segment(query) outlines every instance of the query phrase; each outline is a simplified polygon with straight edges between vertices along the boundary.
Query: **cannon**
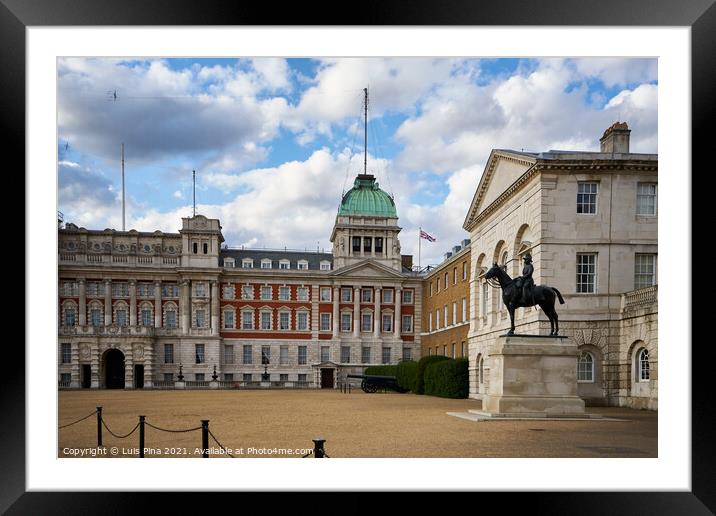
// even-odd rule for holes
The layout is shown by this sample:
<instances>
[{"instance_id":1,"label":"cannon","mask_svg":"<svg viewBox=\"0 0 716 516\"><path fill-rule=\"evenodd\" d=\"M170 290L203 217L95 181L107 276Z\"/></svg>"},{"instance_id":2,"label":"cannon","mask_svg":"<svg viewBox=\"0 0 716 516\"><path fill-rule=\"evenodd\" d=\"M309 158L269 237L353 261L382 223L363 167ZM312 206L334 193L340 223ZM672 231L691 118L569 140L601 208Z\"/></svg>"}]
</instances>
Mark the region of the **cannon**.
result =
<instances>
[{"instance_id":1,"label":"cannon","mask_svg":"<svg viewBox=\"0 0 716 516\"><path fill-rule=\"evenodd\" d=\"M398 386L397 377L391 376L367 375L354 375L350 374L345 377L352 378L361 379L361 389L366 393L376 393L380 387L387 388L400 392L403 390Z\"/></svg>"}]
</instances>

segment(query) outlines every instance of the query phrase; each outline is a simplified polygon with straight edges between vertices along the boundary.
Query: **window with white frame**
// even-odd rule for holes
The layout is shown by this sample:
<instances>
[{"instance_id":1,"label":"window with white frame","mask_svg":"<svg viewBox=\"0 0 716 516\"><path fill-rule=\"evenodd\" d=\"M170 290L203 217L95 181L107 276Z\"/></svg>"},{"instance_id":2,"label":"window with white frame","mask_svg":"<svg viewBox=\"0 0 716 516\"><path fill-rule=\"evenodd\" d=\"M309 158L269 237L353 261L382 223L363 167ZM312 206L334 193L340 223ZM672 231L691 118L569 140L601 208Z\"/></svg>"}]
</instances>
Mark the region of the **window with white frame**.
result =
<instances>
[{"instance_id":1,"label":"window with white frame","mask_svg":"<svg viewBox=\"0 0 716 516\"><path fill-rule=\"evenodd\" d=\"M466 280L467 278L467 261L463 261L462 264L462 280Z\"/></svg>"},{"instance_id":2,"label":"window with white frame","mask_svg":"<svg viewBox=\"0 0 716 516\"><path fill-rule=\"evenodd\" d=\"M228 345L224 345L224 364L233 364L234 362L234 345L230 345L226 344Z\"/></svg>"},{"instance_id":3,"label":"window with white frame","mask_svg":"<svg viewBox=\"0 0 716 516\"><path fill-rule=\"evenodd\" d=\"M270 286L262 286L260 289L260 295L262 300L271 300L272 298L272 287Z\"/></svg>"},{"instance_id":4,"label":"window with white frame","mask_svg":"<svg viewBox=\"0 0 716 516\"><path fill-rule=\"evenodd\" d=\"M234 285L225 285L223 288L223 298L226 299L235 299L235 289Z\"/></svg>"},{"instance_id":5,"label":"window with white frame","mask_svg":"<svg viewBox=\"0 0 716 516\"><path fill-rule=\"evenodd\" d=\"M402 297L402 304L412 304L413 302L413 295L414 291L410 289L405 289L407 290L403 290Z\"/></svg>"},{"instance_id":6,"label":"window with white frame","mask_svg":"<svg viewBox=\"0 0 716 516\"><path fill-rule=\"evenodd\" d=\"M594 358L592 354L588 352L582 352L578 355L577 368L577 381L584 383L594 383Z\"/></svg>"},{"instance_id":7,"label":"window with white frame","mask_svg":"<svg viewBox=\"0 0 716 516\"><path fill-rule=\"evenodd\" d=\"M393 303L393 296L394 292L393 289L383 289L382 292L382 303L386 304L390 304Z\"/></svg>"},{"instance_id":8,"label":"window with white frame","mask_svg":"<svg viewBox=\"0 0 716 516\"><path fill-rule=\"evenodd\" d=\"M290 261L286 259L283 259L279 261L279 268L285 270L290 269Z\"/></svg>"},{"instance_id":9,"label":"window with white frame","mask_svg":"<svg viewBox=\"0 0 716 516\"><path fill-rule=\"evenodd\" d=\"M304 331L308 330L308 312L304 311L298 311L296 314L297 319L296 322L297 326L297 330Z\"/></svg>"},{"instance_id":10,"label":"window with white frame","mask_svg":"<svg viewBox=\"0 0 716 516\"><path fill-rule=\"evenodd\" d=\"M382 316L382 331L385 332L389 332L393 331L393 317L392 313L384 313Z\"/></svg>"},{"instance_id":11,"label":"window with white frame","mask_svg":"<svg viewBox=\"0 0 716 516\"><path fill-rule=\"evenodd\" d=\"M443 323L445 327L449 326L448 321L448 309L447 305L444 305L443 312Z\"/></svg>"},{"instance_id":12,"label":"window with white frame","mask_svg":"<svg viewBox=\"0 0 716 516\"><path fill-rule=\"evenodd\" d=\"M286 301L290 300L290 287L286 286L281 286L279 289L279 300Z\"/></svg>"},{"instance_id":13,"label":"window with white frame","mask_svg":"<svg viewBox=\"0 0 716 516\"><path fill-rule=\"evenodd\" d=\"M249 365L253 364L252 345L243 345L243 364L248 365Z\"/></svg>"},{"instance_id":14,"label":"window with white frame","mask_svg":"<svg viewBox=\"0 0 716 516\"><path fill-rule=\"evenodd\" d=\"M435 312L436 320L436 330L440 329L440 310L438 309L437 308Z\"/></svg>"},{"instance_id":15,"label":"window with white frame","mask_svg":"<svg viewBox=\"0 0 716 516\"><path fill-rule=\"evenodd\" d=\"M462 313L461 322L466 322L467 320L467 300L466 298L462 298L462 308L461 315Z\"/></svg>"},{"instance_id":16,"label":"window with white frame","mask_svg":"<svg viewBox=\"0 0 716 516\"><path fill-rule=\"evenodd\" d=\"M656 284L656 254L648 254L636 253L635 258L634 289L638 289L652 286Z\"/></svg>"},{"instance_id":17,"label":"window with white frame","mask_svg":"<svg viewBox=\"0 0 716 516\"><path fill-rule=\"evenodd\" d=\"M412 333L413 331L413 316L411 315L403 315L402 318L402 333Z\"/></svg>"},{"instance_id":18,"label":"window with white frame","mask_svg":"<svg viewBox=\"0 0 716 516\"><path fill-rule=\"evenodd\" d=\"M444 290L447 290L449 286L449 280L448 282L449 276L448 272L445 272L444 275Z\"/></svg>"},{"instance_id":19,"label":"window with white frame","mask_svg":"<svg viewBox=\"0 0 716 516\"><path fill-rule=\"evenodd\" d=\"M253 329L254 325L254 316L252 311L243 311L241 315L242 317L242 330L248 330Z\"/></svg>"},{"instance_id":20,"label":"window with white frame","mask_svg":"<svg viewBox=\"0 0 716 516\"><path fill-rule=\"evenodd\" d=\"M650 377L650 372L649 353L647 349L643 347L637 354L637 381L642 382L649 381Z\"/></svg>"},{"instance_id":21,"label":"window with white frame","mask_svg":"<svg viewBox=\"0 0 716 516\"><path fill-rule=\"evenodd\" d=\"M577 256L576 279L576 293L596 293L596 271L597 253L578 253Z\"/></svg>"},{"instance_id":22,"label":"window with white frame","mask_svg":"<svg viewBox=\"0 0 716 516\"><path fill-rule=\"evenodd\" d=\"M205 328L206 326L206 313L204 309L197 309L195 312L195 327L198 328Z\"/></svg>"},{"instance_id":23,"label":"window with white frame","mask_svg":"<svg viewBox=\"0 0 716 516\"><path fill-rule=\"evenodd\" d=\"M290 313L286 311L283 311L279 313L279 329L282 330L289 330L290 328Z\"/></svg>"},{"instance_id":24,"label":"window with white frame","mask_svg":"<svg viewBox=\"0 0 716 516\"><path fill-rule=\"evenodd\" d=\"M232 310L228 310L228 309L223 311L224 323L224 329L234 329L235 327L235 312Z\"/></svg>"},{"instance_id":25,"label":"window with white frame","mask_svg":"<svg viewBox=\"0 0 716 516\"><path fill-rule=\"evenodd\" d=\"M137 296L141 298L148 298L154 296L154 284L145 282L141 282L136 285Z\"/></svg>"},{"instance_id":26,"label":"window with white frame","mask_svg":"<svg viewBox=\"0 0 716 516\"><path fill-rule=\"evenodd\" d=\"M341 324L340 326L341 332L350 332L352 328L352 313L348 312L341 312Z\"/></svg>"},{"instance_id":27,"label":"window with white frame","mask_svg":"<svg viewBox=\"0 0 716 516\"><path fill-rule=\"evenodd\" d=\"M322 362L326 362L330 360L330 347L328 346L321 346L320 351L320 361Z\"/></svg>"},{"instance_id":28,"label":"window with white frame","mask_svg":"<svg viewBox=\"0 0 716 516\"><path fill-rule=\"evenodd\" d=\"M453 285L456 285L457 283L457 267L454 267L453 270Z\"/></svg>"},{"instance_id":29,"label":"window with white frame","mask_svg":"<svg viewBox=\"0 0 716 516\"><path fill-rule=\"evenodd\" d=\"M307 363L307 346L299 346L298 349L298 365L306 365Z\"/></svg>"},{"instance_id":30,"label":"window with white frame","mask_svg":"<svg viewBox=\"0 0 716 516\"><path fill-rule=\"evenodd\" d=\"M205 363L205 345L203 344L195 344L195 362L196 364L200 364Z\"/></svg>"},{"instance_id":31,"label":"window with white frame","mask_svg":"<svg viewBox=\"0 0 716 516\"><path fill-rule=\"evenodd\" d=\"M227 268L234 268L235 266L235 262L234 258L225 258L224 261L224 267Z\"/></svg>"},{"instance_id":32,"label":"window with white frame","mask_svg":"<svg viewBox=\"0 0 716 516\"><path fill-rule=\"evenodd\" d=\"M350 363L350 346L342 346L341 349L341 357L340 361L343 363Z\"/></svg>"},{"instance_id":33,"label":"window with white frame","mask_svg":"<svg viewBox=\"0 0 716 516\"><path fill-rule=\"evenodd\" d=\"M331 288L329 287L321 287L320 290L320 301L323 302L330 302L331 300Z\"/></svg>"},{"instance_id":34,"label":"window with white frame","mask_svg":"<svg viewBox=\"0 0 716 516\"><path fill-rule=\"evenodd\" d=\"M457 304L458 303L454 302L452 304L452 323L454 326L457 322Z\"/></svg>"},{"instance_id":35,"label":"window with white frame","mask_svg":"<svg viewBox=\"0 0 716 516\"><path fill-rule=\"evenodd\" d=\"M270 259L262 259L260 264L260 268L263 269L271 269L272 267L272 260Z\"/></svg>"},{"instance_id":36,"label":"window with white frame","mask_svg":"<svg viewBox=\"0 0 716 516\"><path fill-rule=\"evenodd\" d=\"M195 296L198 297L206 297L207 293L206 284L202 283L196 283L195 286Z\"/></svg>"},{"instance_id":37,"label":"window with white frame","mask_svg":"<svg viewBox=\"0 0 716 516\"><path fill-rule=\"evenodd\" d=\"M246 258L242 259L242 268L253 268L253 259L249 258Z\"/></svg>"},{"instance_id":38,"label":"window with white frame","mask_svg":"<svg viewBox=\"0 0 716 516\"><path fill-rule=\"evenodd\" d=\"M254 293L254 289L252 285L243 285L242 288L242 299L247 300L253 299Z\"/></svg>"},{"instance_id":39,"label":"window with white frame","mask_svg":"<svg viewBox=\"0 0 716 516\"><path fill-rule=\"evenodd\" d=\"M88 296L95 297L104 296L105 292L105 284L102 282L93 281L86 283L86 295Z\"/></svg>"},{"instance_id":40,"label":"window with white frame","mask_svg":"<svg viewBox=\"0 0 716 516\"><path fill-rule=\"evenodd\" d=\"M348 287L346 288L341 288L341 302L351 302L352 300L352 288Z\"/></svg>"},{"instance_id":41,"label":"window with white frame","mask_svg":"<svg viewBox=\"0 0 716 516\"><path fill-rule=\"evenodd\" d=\"M361 289L361 302L366 303L371 303L373 300L373 290L369 288L364 288L366 289Z\"/></svg>"},{"instance_id":42,"label":"window with white frame","mask_svg":"<svg viewBox=\"0 0 716 516\"><path fill-rule=\"evenodd\" d=\"M288 346L284 345L281 345L279 351L280 351L279 358L279 364L282 365L288 365L289 361L289 351Z\"/></svg>"},{"instance_id":43,"label":"window with white frame","mask_svg":"<svg viewBox=\"0 0 716 516\"><path fill-rule=\"evenodd\" d=\"M366 364L371 362L371 348L366 346L363 346L361 352L361 360L363 364Z\"/></svg>"},{"instance_id":44,"label":"window with white frame","mask_svg":"<svg viewBox=\"0 0 716 516\"><path fill-rule=\"evenodd\" d=\"M260 312L260 326L261 330L272 330L272 311L264 310Z\"/></svg>"},{"instance_id":45,"label":"window with white frame","mask_svg":"<svg viewBox=\"0 0 716 516\"><path fill-rule=\"evenodd\" d=\"M261 347L262 365L266 365L270 364L271 350L270 346L266 345L265 345Z\"/></svg>"},{"instance_id":46,"label":"window with white frame","mask_svg":"<svg viewBox=\"0 0 716 516\"><path fill-rule=\"evenodd\" d=\"M433 330L433 324L432 313L431 311L428 315L428 328L429 332L432 332Z\"/></svg>"},{"instance_id":47,"label":"window with white frame","mask_svg":"<svg viewBox=\"0 0 716 516\"><path fill-rule=\"evenodd\" d=\"M404 347L402 351L402 356L403 361L411 361L412 359L412 349L409 347Z\"/></svg>"},{"instance_id":48,"label":"window with white frame","mask_svg":"<svg viewBox=\"0 0 716 516\"><path fill-rule=\"evenodd\" d=\"M433 287L432 280L429 284L429 296L432 297L433 293Z\"/></svg>"},{"instance_id":49,"label":"window with white frame","mask_svg":"<svg viewBox=\"0 0 716 516\"><path fill-rule=\"evenodd\" d=\"M164 363L167 364L173 364L174 362L174 344L165 344L164 347Z\"/></svg>"},{"instance_id":50,"label":"window with white frame","mask_svg":"<svg viewBox=\"0 0 716 516\"><path fill-rule=\"evenodd\" d=\"M361 314L361 332L371 332L373 329L373 316L372 312L365 312Z\"/></svg>"},{"instance_id":51,"label":"window with white frame","mask_svg":"<svg viewBox=\"0 0 716 516\"><path fill-rule=\"evenodd\" d=\"M66 364L72 363L71 362L71 344L69 343L62 343L61 346L61 363Z\"/></svg>"},{"instance_id":52,"label":"window with white frame","mask_svg":"<svg viewBox=\"0 0 716 516\"><path fill-rule=\"evenodd\" d=\"M297 300L300 301L308 301L309 299L309 289L306 287L298 287L297 290Z\"/></svg>"},{"instance_id":53,"label":"window with white frame","mask_svg":"<svg viewBox=\"0 0 716 516\"><path fill-rule=\"evenodd\" d=\"M302 270L308 270L309 267L308 262L307 260L298 260L297 263L297 269Z\"/></svg>"},{"instance_id":54,"label":"window with white frame","mask_svg":"<svg viewBox=\"0 0 716 516\"><path fill-rule=\"evenodd\" d=\"M129 287L128 283L124 282L112 282L112 293L113 297L117 298L122 297L129 297ZM152 286L153 289L153 284L147 284Z\"/></svg>"},{"instance_id":55,"label":"window with white frame","mask_svg":"<svg viewBox=\"0 0 716 516\"><path fill-rule=\"evenodd\" d=\"M320 314L320 330L323 331L330 331L331 329L331 314L326 312L324 312Z\"/></svg>"},{"instance_id":56,"label":"window with white frame","mask_svg":"<svg viewBox=\"0 0 716 516\"><path fill-rule=\"evenodd\" d=\"M321 261L320 264L320 270L324 271L328 271L331 270L331 263L328 261Z\"/></svg>"},{"instance_id":57,"label":"window with white frame","mask_svg":"<svg viewBox=\"0 0 716 516\"><path fill-rule=\"evenodd\" d=\"M175 283L162 283L162 298L179 298L179 286Z\"/></svg>"},{"instance_id":58,"label":"window with white frame","mask_svg":"<svg viewBox=\"0 0 716 516\"><path fill-rule=\"evenodd\" d=\"M579 182L577 192L577 214L595 214L597 211L597 201L598 183L594 182Z\"/></svg>"},{"instance_id":59,"label":"window with white frame","mask_svg":"<svg viewBox=\"0 0 716 516\"><path fill-rule=\"evenodd\" d=\"M642 216L655 216L657 213L657 183L637 183L637 199L636 214Z\"/></svg>"},{"instance_id":60,"label":"window with white frame","mask_svg":"<svg viewBox=\"0 0 716 516\"><path fill-rule=\"evenodd\" d=\"M68 297L79 297L79 286L77 282L71 281L64 281L62 285L61 291L63 296Z\"/></svg>"},{"instance_id":61,"label":"window with white frame","mask_svg":"<svg viewBox=\"0 0 716 516\"><path fill-rule=\"evenodd\" d=\"M383 347L382 350L382 364L390 364L391 362L391 348L389 347Z\"/></svg>"}]
</instances>

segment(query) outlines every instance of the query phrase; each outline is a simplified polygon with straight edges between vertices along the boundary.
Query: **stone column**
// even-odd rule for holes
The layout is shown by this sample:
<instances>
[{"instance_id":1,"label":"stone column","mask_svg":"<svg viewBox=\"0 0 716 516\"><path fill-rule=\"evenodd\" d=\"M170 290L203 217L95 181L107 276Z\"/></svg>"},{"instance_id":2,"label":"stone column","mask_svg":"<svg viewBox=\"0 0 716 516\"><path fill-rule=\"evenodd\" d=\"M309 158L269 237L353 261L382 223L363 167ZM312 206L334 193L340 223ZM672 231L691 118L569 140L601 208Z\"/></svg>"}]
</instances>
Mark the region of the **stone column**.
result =
<instances>
[{"instance_id":1,"label":"stone column","mask_svg":"<svg viewBox=\"0 0 716 516\"><path fill-rule=\"evenodd\" d=\"M129 324L131 328L137 326L137 299L136 284L136 280L130 280L129 283L130 303L129 312Z\"/></svg>"},{"instance_id":2,"label":"stone column","mask_svg":"<svg viewBox=\"0 0 716 516\"><path fill-rule=\"evenodd\" d=\"M333 307L332 323L333 337L336 338L338 337L340 328L339 303L340 295L340 290L338 286L333 286L333 297L332 299Z\"/></svg>"},{"instance_id":3,"label":"stone column","mask_svg":"<svg viewBox=\"0 0 716 516\"><path fill-rule=\"evenodd\" d=\"M353 300L354 304L353 325L353 337L359 338L360 326L360 287L354 287L354 295Z\"/></svg>"},{"instance_id":4,"label":"stone column","mask_svg":"<svg viewBox=\"0 0 716 516\"><path fill-rule=\"evenodd\" d=\"M112 324L112 314L113 316L112 303L111 280L105 280L105 286L104 309L104 325L108 326Z\"/></svg>"},{"instance_id":5,"label":"stone column","mask_svg":"<svg viewBox=\"0 0 716 516\"><path fill-rule=\"evenodd\" d=\"M402 289L396 286L395 291L395 307L394 330L394 334L397 339L400 339L401 333L401 322Z\"/></svg>"},{"instance_id":6,"label":"stone column","mask_svg":"<svg viewBox=\"0 0 716 516\"><path fill-rule=\"evenodd\" d=\"M154 312L155 318L155 323L154 325L157 329L162 327L163 314L162 305L161 281L154 281L155 297L155 308Z\"/></svg>"},{"instance_id":7,"label":"stone column","mask_svg":"<svg viewBox=\"0 0 716 516\"><path fill-rule=\"evenodd\" d=\"M218 281L214 281L210 283L211 293L211 321L212 335L219 335L220 316L219 303L219 289L220 287Z\"/></svg>"},{"instance_id":8,"label":"stone column","mask_svg":"<svg viewBox=\"0 0 716 516\"><path fill-rule=\"evenodd\" d=\"M84 278L78 279L79 287L79 306L78 310L79 312L78 316L79 320L79 325L84 327L87 323L86 300L86 283Z\"/></svg>"},{"instance_id":9,"label":"stone column","mask_svg":"<svg viewBox=\"0 0 716 516\"><path fill-rule=\"evenodd\" d=\"M373 337L377 340L380 336L381 310L380 311L381 303L381 288L376 286L374 293L374 328Z\"/></svg>"},{"instance_id":10,"label":"stone column","mask_svg":"<svg viewBox=\"0 0 716 516\"><path fill-rule=\"evenodd\" d=\"M183 280L181 284L180 311L182 335L183 333L185 335L189 333L190 313L190 284L189 280Z\"/></svg>"}]
</instances>

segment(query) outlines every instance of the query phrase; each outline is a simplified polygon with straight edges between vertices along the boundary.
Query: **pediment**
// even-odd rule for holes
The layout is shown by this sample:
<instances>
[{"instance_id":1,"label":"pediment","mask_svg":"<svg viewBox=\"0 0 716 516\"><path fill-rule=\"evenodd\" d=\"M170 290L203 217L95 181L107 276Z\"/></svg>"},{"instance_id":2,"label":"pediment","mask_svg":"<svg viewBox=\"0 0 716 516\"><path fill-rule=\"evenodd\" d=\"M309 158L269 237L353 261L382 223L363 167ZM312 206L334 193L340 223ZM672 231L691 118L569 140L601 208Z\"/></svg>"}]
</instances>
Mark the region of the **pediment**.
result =
<instances>
[{"instance_id":1,"label":"pediment","mask_svg":"<svg viewBox=\"0 0 716 516\"><path fill-rule=\"evenodd\" d=\"M363 261L334 271L333 275L339 277L343 276L358 277L368 277L373 279L388 278L402 278L401 273L384 265L368 260Z\"/></svg>"}]
</instances>

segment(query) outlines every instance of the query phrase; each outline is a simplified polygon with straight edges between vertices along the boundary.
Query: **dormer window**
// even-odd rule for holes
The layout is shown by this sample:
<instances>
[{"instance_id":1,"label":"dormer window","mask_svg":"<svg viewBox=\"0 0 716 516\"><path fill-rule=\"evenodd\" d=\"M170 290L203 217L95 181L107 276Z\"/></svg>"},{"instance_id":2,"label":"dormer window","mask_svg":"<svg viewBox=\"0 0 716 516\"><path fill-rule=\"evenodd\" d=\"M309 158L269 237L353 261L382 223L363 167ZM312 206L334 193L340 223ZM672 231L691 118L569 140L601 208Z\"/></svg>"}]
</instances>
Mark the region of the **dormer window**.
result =
<instances>
[{"instance_id":1,"label":"dormer window","mask_svg":"<svg viewBox=\"0 0 716 516\"><path fill-rule=\"evenodd\" d=\"M249 258L246 258L242 260L242 268L253 268L253 259Z\"/></svg>"},{"instance_id":2,"label":"dormer window","mask_svg":"<svg viewBox=\"0 0 716 516\"><path fill-rule=\"evenodd\" d=\"M308 265L308 261L306 260L299 260L297 263L297 268L300 270L306 270L309 268Z\"/></svg>"},{"instance_id":3,"label":"dormer window","mask_svg":"<svg viewBox=\"0 0 716 516\"><path fill-rule=\"evenodd\" d=\"M261 262L261 269L271 269L272 267L272 261L269 259L262 259Z\"/></svg>"},{"instance_id":4,"label":"dormer window","mask_svg":"<svg viewBox=\"0 0 716 516\"><path fill-rule=\"evenodd\" d=\"M229 268L234 268L235 266L235 262L234 258L225 258L224 261L224 267Z\"/></svg>"},{"instance_id":5,"label":"dormer window","mask_svg":"<svg viewBox=\"0 0 716 516\"><path fill-rule=\"evenodd\" d=\"M285 259L281 259L279 263L279 268L282 269L290 269L290 261Z\"/></svg>"},{"instance_id":6,"label":"dormer window","mask_svg":"<svg viewBox=\"0 0 716 516\"><path fill-rule=\"evenodd\" d=\"M331 269L331 263L328 261L321 261L320 264L320 270L325 271L330 271Z\"/></svg>"}]
</instances>

